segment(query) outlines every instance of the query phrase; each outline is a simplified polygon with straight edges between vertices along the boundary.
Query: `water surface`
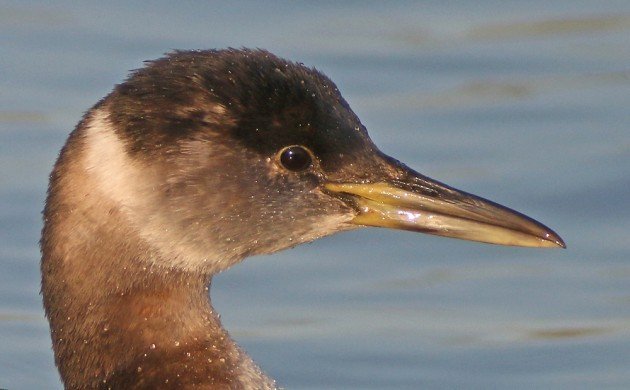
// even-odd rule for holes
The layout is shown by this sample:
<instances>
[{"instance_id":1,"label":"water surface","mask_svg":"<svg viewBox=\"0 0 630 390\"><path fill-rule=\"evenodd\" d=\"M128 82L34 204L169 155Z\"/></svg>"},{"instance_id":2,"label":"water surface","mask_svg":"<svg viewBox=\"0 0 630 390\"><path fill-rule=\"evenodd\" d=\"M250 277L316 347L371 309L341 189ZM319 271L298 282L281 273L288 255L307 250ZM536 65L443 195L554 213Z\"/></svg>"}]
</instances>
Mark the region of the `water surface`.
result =
<instances>
[{"instance_id":1,"label":"water surface","mask_svg":"<svg viewBox=\"0 0 630 390\"><path fill-rule=\"evenodd\" d=\"M84 111L123 80L128 71L172 49L258 46L322 70L336 82L381 149L429 176L508 205L544 222L560 232L570 248L564 251L505 248L371 228L339 235L271 256L254 257L215 278L212 297L232 334L280 385L291 389L380 388L630 388L630 3L626 1L469 1L302 3L270 2L232 2L227 6L209 2L153 3L57 1L53 4L15 0L0 4L0 347L0 387L15 389L60 388L39 296L39 254L37 244L48 173L63 142Z\"/></svg>"}]
</instances>

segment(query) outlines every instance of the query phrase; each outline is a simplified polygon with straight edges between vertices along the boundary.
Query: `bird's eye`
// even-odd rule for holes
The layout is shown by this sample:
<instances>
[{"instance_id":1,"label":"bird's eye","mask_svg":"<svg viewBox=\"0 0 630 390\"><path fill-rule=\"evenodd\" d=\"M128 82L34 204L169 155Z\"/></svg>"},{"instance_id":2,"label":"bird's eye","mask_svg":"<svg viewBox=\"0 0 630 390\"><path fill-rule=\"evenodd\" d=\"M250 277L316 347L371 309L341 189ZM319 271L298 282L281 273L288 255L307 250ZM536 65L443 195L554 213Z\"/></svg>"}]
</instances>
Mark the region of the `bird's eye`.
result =
<instances>
[{"instance_id":1,"label":"bird's eye","mask_svg":"<svg viewBox=\"0 0 630 390\"><path fill-rule=\"evenodd\" d=\"M311 166L312 160L311 154L306 148L296 145L286 147L279 152L279 160L282 166L287 169L293 171L302 171L306 169Z\"/></svg>"}]
</instances>

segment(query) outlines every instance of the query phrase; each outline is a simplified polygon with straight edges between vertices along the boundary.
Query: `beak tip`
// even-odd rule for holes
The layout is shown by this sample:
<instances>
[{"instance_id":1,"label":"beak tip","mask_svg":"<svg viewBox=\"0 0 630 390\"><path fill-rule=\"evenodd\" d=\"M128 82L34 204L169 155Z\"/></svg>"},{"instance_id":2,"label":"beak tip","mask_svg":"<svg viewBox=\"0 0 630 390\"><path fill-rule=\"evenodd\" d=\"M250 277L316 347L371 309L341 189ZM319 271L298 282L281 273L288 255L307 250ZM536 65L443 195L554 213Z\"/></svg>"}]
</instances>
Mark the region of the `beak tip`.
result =
<instances>
[{"instance_id":1,"label":"beak tip","mask_svg":"<svg viewBox=\"0 0 630 390\"><path fill-rule=\"evenodd\" d=\"M546 240L551 242L560 248L565 249L567 248L566 244L562 238L559 235L552 231L548 232L550 233L547 233L545 238Z\"/></svg>"}]
</instances>

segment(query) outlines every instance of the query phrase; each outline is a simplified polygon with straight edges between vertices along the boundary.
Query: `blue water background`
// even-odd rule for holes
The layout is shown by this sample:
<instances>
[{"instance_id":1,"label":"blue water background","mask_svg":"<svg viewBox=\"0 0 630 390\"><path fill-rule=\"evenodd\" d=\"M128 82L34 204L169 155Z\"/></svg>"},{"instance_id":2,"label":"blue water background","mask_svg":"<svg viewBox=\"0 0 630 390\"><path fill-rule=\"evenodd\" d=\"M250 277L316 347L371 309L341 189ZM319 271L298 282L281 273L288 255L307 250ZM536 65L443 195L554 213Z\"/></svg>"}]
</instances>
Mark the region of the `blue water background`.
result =
<instances>
[{"instance_id":1,"label":"blue water background","mask_svg":"<svg viewBox=\"0 0 630 390\"><path fill-rule=\"evenodd\" d=\"M513 207L555 228L567 242L568 250L538 250L499 247L380 229L366 229L338 235L271 256L254 257L215 278L212 297L232 335L281 386L291 389L486 388L525 389L630 388L630 1L567 1L229 2L23 1L0 2L0 388L23 389L60 388L40 299L38 238L48 174L63 142L84 111L125 78L127 72L171 49L260 47L322 70L335 81L380 148L429 176Z\"/></svg>"}]
</instances>

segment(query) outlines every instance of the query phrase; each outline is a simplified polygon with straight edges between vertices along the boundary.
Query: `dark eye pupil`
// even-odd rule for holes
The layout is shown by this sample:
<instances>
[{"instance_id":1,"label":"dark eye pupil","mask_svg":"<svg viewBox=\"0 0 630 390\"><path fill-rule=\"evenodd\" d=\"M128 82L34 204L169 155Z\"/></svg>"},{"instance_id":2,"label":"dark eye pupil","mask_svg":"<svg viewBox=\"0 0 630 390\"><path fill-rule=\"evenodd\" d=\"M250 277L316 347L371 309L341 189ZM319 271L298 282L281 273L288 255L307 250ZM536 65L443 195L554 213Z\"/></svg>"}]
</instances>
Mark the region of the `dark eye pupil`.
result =
<instances>
[{"instance_id":1,"label":"dark eye pupil","mask_svg":"<svg viewBox=\"0 0 630 390\"><path fill-rule=\"evenodd\" d=\"M300 171L305 169L309 167L311 163L311 157L308 151L303 148L299 146L291 146L282 151L280 157L280 161L283 166L288 169L294 171Z\"/></svg>"}]
</instances>

